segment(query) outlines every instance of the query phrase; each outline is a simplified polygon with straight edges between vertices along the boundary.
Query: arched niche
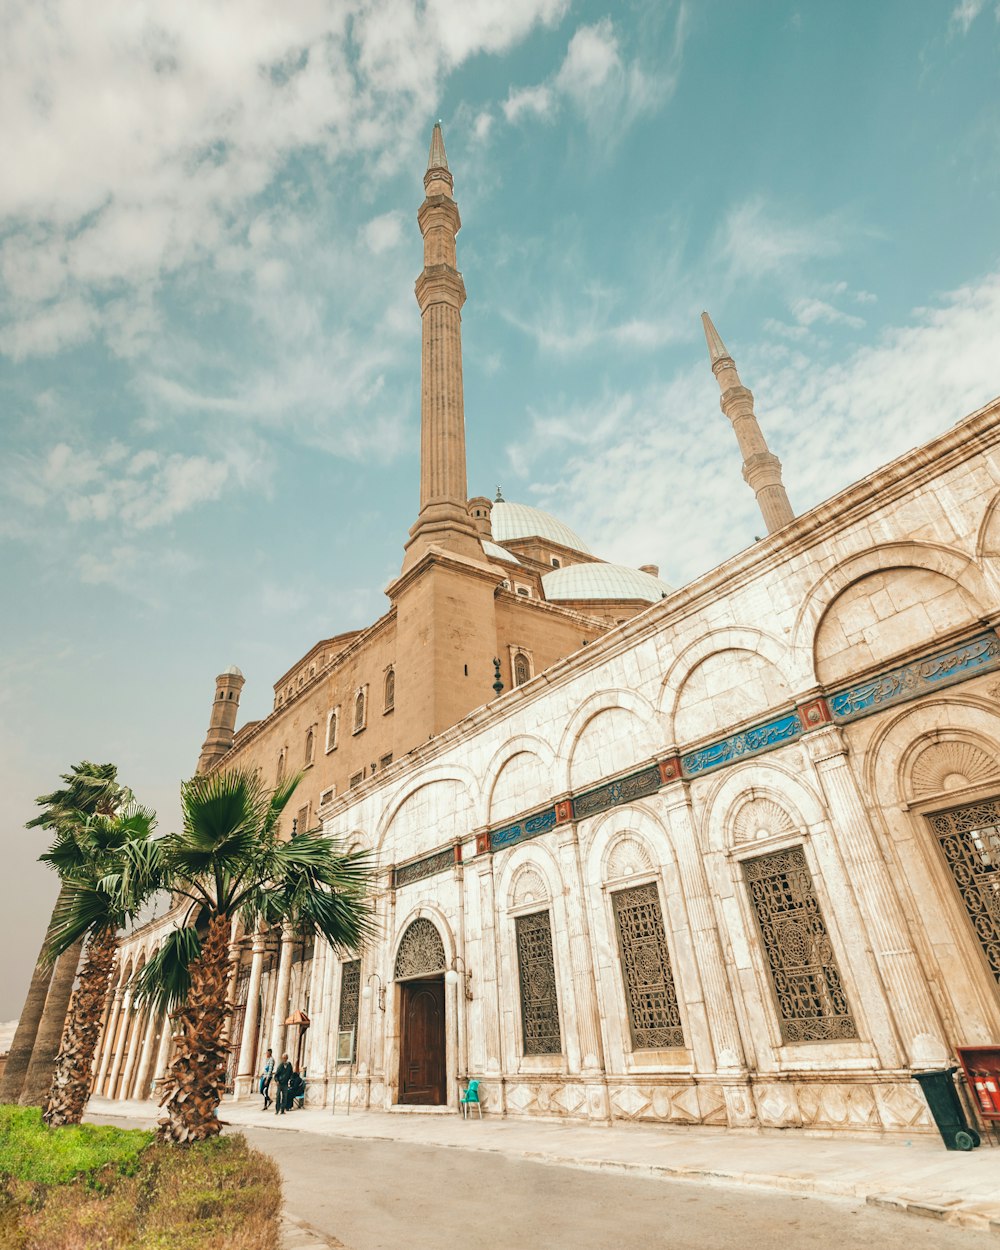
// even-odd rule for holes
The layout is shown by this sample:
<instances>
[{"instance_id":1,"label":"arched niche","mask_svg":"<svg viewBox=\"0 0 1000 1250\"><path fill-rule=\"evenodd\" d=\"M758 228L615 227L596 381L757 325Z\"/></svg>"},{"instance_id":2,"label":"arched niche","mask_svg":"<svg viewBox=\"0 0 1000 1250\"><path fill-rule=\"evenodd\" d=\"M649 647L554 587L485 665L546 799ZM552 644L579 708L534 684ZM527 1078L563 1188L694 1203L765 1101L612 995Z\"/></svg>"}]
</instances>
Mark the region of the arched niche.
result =
<instances>
[{"instance_id":1,"label":"arched niche","mask_svg":"<svg viewBox=\"0 0 1000 1250\"><path fill-rule=\"evenodd\" d=\"M732 726L787 705L792 701L792 693L783 675L773 662L758 652L740 649L728 649L710 654L690 671L678 694L674 716L674 735L678 743L692 742L723 731Z\"/></svg>"},{"instance_id":2,"label":"arched niche","mask_svg":"<svg viewBox=\"0 0 1000 1250\"><path fill-rule=\"evenodd\" d=\"M595 712L579 732L573 744L569 772L569 788L578 792L612 775L634 766L654 752L653 738L648 724L633 711L623 706L611 706Z\"/></svg>"},{"instance_id":3,"label":"arched niche","mask_svg":"<svg viewBox=\"0 0 1000 1250\"><path fill-rule=\"evenodd\" d=\"M832 600L819 622L813 642L817 679L828 686L848 681L854 674L900 658L962 628L975 626L983 613L970 592L946 574L932 569L916 567L892 567L871 572L851 583Z\"/></svg>"},{"instance_id":4,"label":"arched niche","mask_svg":"<svg viewBox=\"0 0 1000 1250\"><path fill-rule=\"evenodd\" d=\"M517 752L502 765L490 792L488 821L492 825L500 824L520 813L545 804L550 800L553 787L551 772L545 768L539 756L528 750Z\"/></svg>"}]
</instances>

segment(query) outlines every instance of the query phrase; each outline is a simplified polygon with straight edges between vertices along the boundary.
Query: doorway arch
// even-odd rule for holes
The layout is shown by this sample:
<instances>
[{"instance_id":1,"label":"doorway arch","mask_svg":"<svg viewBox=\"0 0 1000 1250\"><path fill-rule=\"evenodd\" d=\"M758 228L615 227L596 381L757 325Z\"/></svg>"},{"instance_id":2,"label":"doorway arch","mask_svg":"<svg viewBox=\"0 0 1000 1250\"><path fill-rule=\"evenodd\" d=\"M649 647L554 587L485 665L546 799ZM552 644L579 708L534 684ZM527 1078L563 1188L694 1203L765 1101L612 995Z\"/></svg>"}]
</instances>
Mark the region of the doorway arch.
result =
<instances>
[{"instance_id":1,"label":"doorway arch","mask_svg":"<svg viewBox=\"0 0 1000 1250\"><path fill-rule=\"evenodd\" d=\"M394 980L399 988L399 1022L400 1026L398 1103L406 1105L444 1105L447 1101L447 1038L445 1000L445 979L446 957L442 937L433 922L425 917L416 917L406 929L398 947L394 969Z\"/></svg>"}]
</instances>

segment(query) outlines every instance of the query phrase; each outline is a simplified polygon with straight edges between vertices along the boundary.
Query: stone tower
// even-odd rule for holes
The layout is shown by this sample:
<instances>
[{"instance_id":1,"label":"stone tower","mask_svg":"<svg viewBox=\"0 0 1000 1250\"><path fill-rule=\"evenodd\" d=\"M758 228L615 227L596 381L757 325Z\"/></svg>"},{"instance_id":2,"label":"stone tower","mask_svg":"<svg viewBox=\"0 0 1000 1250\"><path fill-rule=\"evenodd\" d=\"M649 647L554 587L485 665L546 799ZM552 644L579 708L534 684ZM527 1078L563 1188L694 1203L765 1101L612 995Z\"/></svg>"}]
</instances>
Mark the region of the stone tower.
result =
<instances>
[{"instance_id":1,"label":"stone tower","mask_svg":"<svg viewBox=\"0 0 1000 1250\"><path fill-rule=\"evenodd\" d=\"M425 197L417 216L424 244L424 268L414 287L422 322L421 446L420 509L406 545L403 570L411 569L431 545L479 560L484 556L467 508L467 484L460 312L467 298L463 278L457 268L456 237L462 223L453 194L453 179L447 161L440 121L433 128L427 169L424 178Z\"/></svg>"},{"instance_id":2,"label":"stone tower","mask_svg":"<svg viewBox=\"0 0 1000 1250\"><path fill-rule=\"evenodd\" d=\"M233 742L240 697L246 679L238 667L232 665L216 678L215 693L207 735L202 747L196 770L197 775L204 774L230 750Z\"/></svg>"},{"instance_id":3,"label":"stone tower","mask_svg":"<svg viewBox=\"0 0 1000 1250\"><path fill-rule=\"evenodd\" d=\"M755 415L752 392L742 384L733 361L707 312L702 312L702 319L713 370L721 390L720 407L731 422L743 457L743 477L754 492L767 529L771 533L781 528L795 518L782 481L780 460L769 450Z\"/></svg>"}]
</instances>

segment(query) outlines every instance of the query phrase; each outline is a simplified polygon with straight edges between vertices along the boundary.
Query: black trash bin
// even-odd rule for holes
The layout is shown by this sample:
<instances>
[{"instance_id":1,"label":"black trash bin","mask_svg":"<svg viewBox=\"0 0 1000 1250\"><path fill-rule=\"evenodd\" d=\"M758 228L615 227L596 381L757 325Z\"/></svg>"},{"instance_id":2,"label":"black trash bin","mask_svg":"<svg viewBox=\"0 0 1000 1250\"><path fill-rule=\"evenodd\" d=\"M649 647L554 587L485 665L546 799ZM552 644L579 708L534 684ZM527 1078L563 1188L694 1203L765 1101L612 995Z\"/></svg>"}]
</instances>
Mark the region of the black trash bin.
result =
<instances>
[{"instance_id":1,"label":"black trash bin","mask_svg":"<svg viewBox=\"0 0 1000 1250\"><path fill-rule=\"evenodd\" d=\"M968 1124L953 1077L956 1067L913 1074L913 1078L920 1084L935 1122L947 1149L952 1150L970 1150L980 1145L980 1138L975 1129Z\"/></svg>"}]
</instances>

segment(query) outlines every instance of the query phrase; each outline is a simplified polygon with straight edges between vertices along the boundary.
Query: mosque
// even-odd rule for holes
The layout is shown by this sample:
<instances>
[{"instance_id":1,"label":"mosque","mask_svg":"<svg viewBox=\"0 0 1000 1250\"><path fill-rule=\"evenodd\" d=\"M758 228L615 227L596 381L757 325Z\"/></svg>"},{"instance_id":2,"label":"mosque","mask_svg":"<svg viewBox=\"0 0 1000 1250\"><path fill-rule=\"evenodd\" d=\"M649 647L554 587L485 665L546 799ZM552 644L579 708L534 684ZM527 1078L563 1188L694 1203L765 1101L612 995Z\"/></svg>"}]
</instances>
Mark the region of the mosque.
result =
<instances>
[{"instance_id":1,"label":"mosque","mask_svg":"<svg viewBox=\"0 0 1000 1250\"><path fill-rule=\"evenodd\" d=\"M687 586L671 588L653 565L631 568L602 561L574 531L544 510L467 493L460 329L465 290L455 251L460 219L440 125L434 128L418 219L426 262L415 288L422 321L420 504L384 614L368 628L323 639L276 681L271 713L236 728L243 674L234 666L218 676L198 770L255 766L269 782L304 769L289 825L316 826L377 854L380 938L353 960L290 932L234 933L228 1087L236 1100L251 1095L265 1049L288 1050L306 1070L313 1105L452 1110L467 1079L478 1079L486 1115L887 1133L931 1131L914 1070L952 1063L956 1046L1000 1044L1000 398L803 515L795 516L736 366L706 313L709 361L768 535ZM171 912L124 939L97 1063L94 1092L113 1099L148 1096L169 1063L170 1028L132 1003L131 980L180 915Z\"/></svg>"}]
</instances>

